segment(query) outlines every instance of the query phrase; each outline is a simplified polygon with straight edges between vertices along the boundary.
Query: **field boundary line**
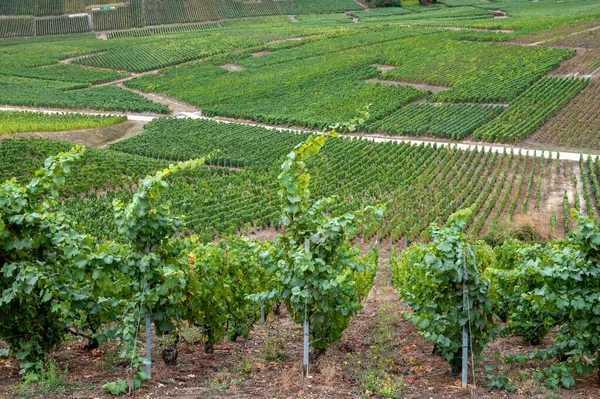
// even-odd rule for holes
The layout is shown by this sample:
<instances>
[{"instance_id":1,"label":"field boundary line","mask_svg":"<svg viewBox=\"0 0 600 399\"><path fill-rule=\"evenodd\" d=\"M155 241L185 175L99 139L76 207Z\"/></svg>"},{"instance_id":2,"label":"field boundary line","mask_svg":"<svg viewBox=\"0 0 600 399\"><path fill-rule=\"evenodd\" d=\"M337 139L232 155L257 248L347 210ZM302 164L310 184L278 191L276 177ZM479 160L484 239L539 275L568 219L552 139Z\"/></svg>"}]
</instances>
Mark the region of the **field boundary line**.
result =
<instances>
[{"instance_id":1,"label":"field boundary line","mask_svg":"<svg viewBox=\"0 0 600 399\"><path fill-rule=\"evenodd\" d=\"M582 155L586 160L588 156L593 157L598 157L597 154L578 152L562 151L542 149L533 149L515 146L495 144L464 143L434 140L427 140L387 137L364 134L340 134L341 137L355 138L359 138L377 143L382 142L395 142L404 143L412 145L419 145L428 144L454 148L467 151L472 150L476 150L486 152L496 152L500 153L511 150L518 153L532 157L549 156L555 160L558 154L559 160L564 160L578 162ZM223 118L207 116L192 112L180 112L179 115L167 116L135 115L136 114L63 110L10 107L2 106L0 111L9 111L38 112L50 114L56 114L60 113L105 116L127 116L128 120L135 121L149 122L158 118L171 118L175 117L180 118L209 120L220 123L262 127L266 129L294 133L320 133L320 130L315 130L293 127L274 126L255 122L231 120Z\"/></svg>"}]
</instances>

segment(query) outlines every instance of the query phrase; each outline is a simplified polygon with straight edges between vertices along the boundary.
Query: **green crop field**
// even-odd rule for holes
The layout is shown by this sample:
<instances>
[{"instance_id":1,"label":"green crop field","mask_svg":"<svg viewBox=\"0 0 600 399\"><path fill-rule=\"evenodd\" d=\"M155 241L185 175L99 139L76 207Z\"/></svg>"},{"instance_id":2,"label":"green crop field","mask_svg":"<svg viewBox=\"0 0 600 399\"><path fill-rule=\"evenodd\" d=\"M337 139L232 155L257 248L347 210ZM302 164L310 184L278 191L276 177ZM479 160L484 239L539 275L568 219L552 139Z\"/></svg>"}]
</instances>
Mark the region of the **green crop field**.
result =
<instances>
[{"instance_id":1,"label":"green crop field","mask_svg":"<svg viewBox=\"0 0 600 399\"><path fill-rule=\"evenodd\" d=\"M121 123L128 119L124 116L95 116L76 114L53 114L35 113L15 111L0 111L0 134L5 135L10 135L15 133L30 132L50 132L76 130L101 127Z\"/></svg>"},{"instance_id":2,"label":"green crop field","mask_svg":"<svg viewBox=\"0 0 600 399\"><path fill-rule=\"evenodd\" d=\"M0 370L0 397L179 397L254 399L258 397L359 398L599 398L599 291L600 195L600 0L39 0L0 1Z\"/></svg>"}]
</instances>

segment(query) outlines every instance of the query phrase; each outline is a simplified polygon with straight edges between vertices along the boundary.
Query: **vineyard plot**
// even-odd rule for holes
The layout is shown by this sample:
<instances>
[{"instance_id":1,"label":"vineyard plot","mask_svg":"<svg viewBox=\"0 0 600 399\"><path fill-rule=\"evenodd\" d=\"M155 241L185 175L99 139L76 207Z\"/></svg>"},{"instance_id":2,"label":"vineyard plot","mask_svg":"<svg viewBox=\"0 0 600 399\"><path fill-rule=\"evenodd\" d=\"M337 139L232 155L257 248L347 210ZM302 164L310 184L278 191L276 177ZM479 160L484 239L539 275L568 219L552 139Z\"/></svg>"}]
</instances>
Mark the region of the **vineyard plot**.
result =
<instances>
[{"instance_id":1,"label":"vineyard plot","mask_svg":"<svg viewBox=\"0 0 600 399\"><path fill-rule=\"evenodd\" d=\"M589 83L586 79L546 77L537 82L529 89L509 105L508 109L492 122L474 131L474 138L492 141L509 142L520 141L531 134L563 106L579 93Z\"/></svg>"},{"instance_id":2,"label":"vineyard plot","mask_svg":"<svg viewBox=\"0 0 600 399\"><path fill-rule=\"evenodd\" d=\"M49 132L75 130L102 127L124 122L128 119L124 116L92 116L76 114L54 114L50 115L42 113L38 113L13 111L0 111L0 135L8 135L16 133L29 132Z\"/></svg>"},{"instance_id":3,"label":"vineyard plot","mask_svg":"<svg viewBox=\"0 0 600 399\"><path fill-rule=\"evenodd\" d=\"M373 132L382 130L389 134L395 134L413 136L419 136L425 134L437 137L459 140L469 135L478 127L486 123L502 111L504 107L498 106L488 106L453 104L440 104L416 103L404 107L387 117L369 126L367 130Z\"/></svg>"},{"instance_id":4,"label":"vineyard plot","mask_svg":"<svg viewBox=\"0 0 600 399\"><path fill-rule=\"evenodd\" d=\"M78 83L11 77L0 77L0 104L13 105L24 105L34 107L86 109L131 112L153 112L166 114L170 113L169 107L155 103L135 93L116 87L98 87L84 88L88 85Z\"/></svg>"},{"instance_id":5,"label":"vineyard plot","mask_svg":"<svg viewBox=\"0 0 600 399\"><path fill-rule=\"evenodd\" d=\"M597 78L592 78L589 85L577 96L544 124L531 138L531 141L542 144L547 144L583 148L600 149L600 80Z\"/></svg>"},{"instance_id":6,"label":"vineyard plot","mask_svg":"<svg viewBox=\"0 0 600 399\"><path fill-rule=\"evenodd\" d=\"M73 62L81 65L137 72L142 72L174 65L207 57L230 52L235 50L264 45L270 40L286 38L289 34L285 32L275 32L271 34L258 32L240 36L215 32L211 37L200 34L189 37L149 38L133 47L128 44L138 42L122 41L111 45L107 51L100 53L78 58Z\"/></svg>"},{"instance_id":7,"label":"vineyard plot","mask_svg":"<svg viewBox=\"0 0 600 399\"><path fill-rule=\"evenodd\" d=\"M563 64L553 73L557 75L564 74L574 76L590 74L600 67L600 30L595 26L586 28L580 27L581 31L577 31L564 37L560 36L544 44L551 46L577 48L577 55Z\"/></svg>"},{"instance_id":8,"label":"vineyard plot","mask_svg":"<svg viewBox=\"0 0 600 399\"><path fill-rule=\"evenodd\" d=\"M461 41L461 32L440 32L432 30L391 29L383 33L374 34L372 28L366 27L352 34L341 34L334 37L317 37L296 44L289 48L278 49L261 57L252 57L246 54L236 54L236 64L244 67L245 71L233 74L219 71L211 60L184 68L174 68L166 71L166 76L145 76L126 82L126 86L144 91L160 92L198 106L208 115L250 119L267 123L320 128L350 119L371 103L371 116L369 122L374 122L391 114L415 99L430 96L433 101L486 103L492 101L510 101L571 53L570 50L508 46L491 43L466 43ZM434 121L432 133L439 136L462 138L494 116L485 107L442 106L437 111L466 112L472 116L455 129ZM374 78L449 86L449 90L434 95L406 87L363 82ZM383 72L376 70L375 64L391 65L397 68ZM422 64L421 59L432 59L432 63Z\"/></svg>"},{"instance_id":9,"label":"vineyard plot","mask_svg":"<svg viewBox=\"0 0 600 399\"><path fill-rule=\"evenodd\" d=\"M499 227L505 223L525 223L533 218L540 228L550 231L550 213L561 213L562 203L554 201L553 190L539 186L540 177L548 181L549 168L556 169L556 161L544 160L540 168L540 158L526 158L516 153L487 153L424 145L414 146L394 142L374 143L363 140L342 138L329 140L321 156L310 162L314 181L313 196L335 193L340 199L332 208L333 213L355 210L367 203L383 203L387 210L385 220L379 225L364 232L365 239L388 238L395 242L420 240L429 223L434 220L441 221L457 210L472 206L473 214L468 227L475 234L485 233L491 224ZM126 162L129 156L135 164L154 162L160 164L195 158L214 150L221 150L209 163L220 168L204 168L200 180L195 175L175 177L168 196L178 213L187 215L186 224L189 229L210 240L218 233L234 232L251 227L277 227L280 202L277 193L276 177L282 160L291 149L306 138L306 134L284 133L251 126L233 125L201 120L161 119L148 124L145 133L112 145L109 153L93 152L94 162L89 164L90 169L70 178L67 187L75 196L64 202L64 209L75 214L86 228L101 236L109 236L114 227L110 218L96 215L109 215L112 198L127 199L131 192L127 190L130 172ZM29 152L33 157L22 167L25 173L36 160L67 144L43 140L30 141L4 140L5 154ZM572 173L579 165L560 161L564 175L554 177L552 186L573 193ZM12 156L7 159L14 167L7 167L5 173L15 170ZM538 220L538 206L547 217ZM96 196L93 191L107 190L104 196ZM554 234L563 234L559 225ZM120 188L113 192L109 187ZM588 201L582 196L581 203Z\"/></svg>"}]
</instances>

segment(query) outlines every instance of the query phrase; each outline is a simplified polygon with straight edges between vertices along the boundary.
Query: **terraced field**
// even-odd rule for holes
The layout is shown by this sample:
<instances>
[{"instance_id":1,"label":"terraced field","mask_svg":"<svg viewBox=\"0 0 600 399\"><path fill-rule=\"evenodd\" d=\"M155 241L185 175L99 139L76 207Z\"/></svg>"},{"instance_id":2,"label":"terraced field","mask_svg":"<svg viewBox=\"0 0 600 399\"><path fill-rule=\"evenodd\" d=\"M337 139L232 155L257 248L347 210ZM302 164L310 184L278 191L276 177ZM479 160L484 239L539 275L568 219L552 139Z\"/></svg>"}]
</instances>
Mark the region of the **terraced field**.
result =
<instances>
[{"instance_id":1,"label":"terraced field","mask_svg":"<svg viewBox=\"0 0 600 399\"><path fill-rule=\"evenodd\" d=\"M278 397L337 398L358 397L448 399L478 395L488 398L597 398L596 375L598 371L598 255L600 203L600 0L450 0L420 7L417 1L401 1L397 7L370 8L361 0L29 0L0 2L0 180L0 243L3 249L0 271L0 397L98 397L129 392L133 397L236 398ZM471 371L461 390L455 377L463 358Z\"/></svg>"},{"instance_id":2,"label":"terraced field","mask_svg":"<svg viewBox=\"0 0 600 399\"><path fill-rule=\"evenodd\" d=\"M444 219L457 210L473 206L475 210L468 229L475 235L486 231L490 223L497 226L535 218L539 228L550 231L550 215L554 212L561 215L562 203L555 203L556 190L563 187L572 191L571 174L576 171L577 164L545 157L533 158L508 151L501 153L459 150L431 145L416 146L391 142L377 144L362 140L334 139L326 146L322 157L311 164L315 180L314 196L335 193L340 199L332 209L335 213L358 209L364 203L373 201L387 205L386 219L380 226L364 232L366 238L389 238L392 242L420 240L430 221ZM219 232L233 232L246 228L278 228L279 201L275 179L284 156L297 144L306 139L306 134L283 133L262 128L198 120L172 120L160 119L149 124L143 134L112 145L109 151L94 151L86 155L85 169L67 180L67 191L74 197L63 204L65 210L77 216L80 222L96 235L110 237L116 229L109 217L112 200L116 198L125 199L131 194L118 188L127 188L141 175L168 163L196 158L219 149L219 154L209 160L209 164L220 168L209 168L198 175L175 179L168 196L178 212L187 215L186 224L188 228L210 240ZM24 176L49 154L69 148L69 144L37 139L2 141L3 163L8 166L15 162L14 155L28 153L27 163L22 168ZM15 172L11 166L2 176L7 176ZM545 183L544 187L536 185L542 179ZM595 210L595 203L587 205Z\"/></svg>"}]
</instances>

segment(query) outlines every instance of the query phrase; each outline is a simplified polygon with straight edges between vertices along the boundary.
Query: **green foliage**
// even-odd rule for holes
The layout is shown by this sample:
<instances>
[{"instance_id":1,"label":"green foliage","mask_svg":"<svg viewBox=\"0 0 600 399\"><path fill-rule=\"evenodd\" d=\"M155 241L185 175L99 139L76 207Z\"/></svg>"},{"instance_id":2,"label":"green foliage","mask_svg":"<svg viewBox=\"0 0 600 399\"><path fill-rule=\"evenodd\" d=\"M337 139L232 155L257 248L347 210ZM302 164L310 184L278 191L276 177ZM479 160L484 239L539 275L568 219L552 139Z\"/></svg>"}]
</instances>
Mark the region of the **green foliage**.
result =
<instances>
[{"instance_id":1,"label":"green foliage","mask_svg":"<svg viewBox=\"0 0 600 399\"><path fill-rule=\"evenodd\" d=\"M488 386L491 390L495 389L504 390L508 392L513 392L516 390L515 386L510 383L509 378L502 374L497 375L491 374L487 374L486 377Z\"/></svg>"},{"instance_id":2,"label":"green foliage","mask_svg":"<svg viewBox=\"0 0 600 399\"><path fill-rule=\"evenodd\" d=\"M209 121L164 118L149 122L144 133L112 145L110 152L89 148L77 173L67 178L65 188L66 197L59 208L74 216L85 231L99 238L113 238L118 236L113 216L112 199L129 202L139 179L174 162L197 158L216 150L221 150L206 163L227 168L204 167L169 177L170 189L164 193L166 201L171 201L175 214L186 215L185 230L198 234L201 241L211 241L219 234L231 235L247 229L280 228L280 203L276 179L286 155L299 143L308 138L308 134L286 134L256 126L247 126ZM509 209L516 211L520 190L501 190L510 184L510 176L502 180L504 173L513 169L516 162L524 169L525 158L515 155L511 165L510 154L460 150L450 147L426 144L414 146L407 143L387 142L381 143L341 137L330 139L321 152L324 156L309 160L313 180L312 193L316 198L333 194L339 197L330 210L338 214L354 211L371 202L387 204L386 221L362 231L366 240L389 237L395 242L405 237L412 241L417 240L433 220L442 221L458 209L473 207L475 216L468 220L470 230L475 225L483 227L497 202L488 200L509 192L506 204L515 203ZM69 144L59 141L36 139L10 139L0 141L0 176L5 179L16 175L20 182L25 181L46 157L69 148ZM539 170L534 167L536 179Z\"/></svg>"},{"instance_id":3,"label":"green foliage","mask_svg":"<svg viewBox=\"0 0 600 399\"><path fill-rule=\"evenodd\" d=\"M138 29L133 29L121 31L115 31L107 33L108 39L122 38L127 37L140 37L149 36L170 34L199 31L220 28L219 23L215 22L200 22L202 23L197 23L185 25L166 26L156 27L150 27Z\"/></svg>"},{"instance_id":4,"label":"green foliage","mask_svg":"<svg viewBox=\"0 0 600 399\"><path fill-rule=\"evenodd\" d=\"M189 272L185 289L184 308L184 319L200 328L209 343L213 343L228 335L231 340L239 336L247 337L253 324L260 319L260 306L249 296L273 288L274 281L269 271L274 263L274 249L268 240L262 243L254 242L245 238L232 236L224 238L217 244L195 245L189 256ZM268 309L272 302L266 300L264 309Z\"/></svg>"},{"instance_id":5,"label":"green foliage","mask_svg":"<svg viewBox=\"0 0 600 399\"><path fill-rule=\"evenodd\" d=\"M462 231L466 225L466 220L472 210L468 209L456 213L450 217L445 227L441 228L434 224L429 228L434 242L426 245L413 245L403 252L400 259L394 257L390 260L393 276L393 282L405 302L411 307L411 311L405 312L406 317L417 326L425 338L434 343L436 348L450 365L454 372L458 372L461 364L462 327L468 328L471 335L471 343L474 354L478 356L495 332L495 324L493 320L492 303L488 298L489 282L482 274L486 267L493 263L493 255L485 244L481 243L470 244Z\"/></svg>"},{"instance_id":6,"label":"green foliage","mask_svg":"<svg viewBox=\"0 0 600 399\"><path fill-rule=\"evenodd\" d=\"M14 391L15 397L23 397L27 398L33 395L42 396L67 394L75 389L75 384L69 380L67 376L68 372L68 368L60 369L54 361L49 360L41 367L36 370L31 370L25 374Z\"/></svg>"},{"instance_id":7,"label":"green foliage","mask_svg":"<svg viewBox=\"0 0 600 399\"><path fill-rule=\"evenodd\" d=\"M398 0L367 0L366 2L369 7L375 7L373 8L382 7L399 7L400 5L400 1Z\"/></svg>"},{"instance_id":8,"label":"green foliage","mask_svg":"<svg viewBox=\"0 0 600 399\"><path fill-rule=\"evenodd\" d=\"M275 272L278 287L259 296L263 298L279 298L284 301L294 320L302 324L307 319L310 325L311 345L316 348L326 348L339 339L349 322L351 316L361 308L360 297L364 292L370 278L364 275L365 270L375 269L378 265L362 263L358 250L350 245L348 238L356 232L358 223L368 217L380 218L384 209L377 207L368 207L363 210L334 217L327 214L327 208L334 203L335 197L324 198L309 206L311 176L308 172L306 162L321 150L328 136L323 135L311 136L303 143L299 144L283 163L279 177L279 194L282 199L282 224L286 233L276 241L281 251ZM359 278L358 290L354 278Z\"/></svg>"},{"instance_id":9,"label":"green foliage","mask_svg":"<svg viewBox=\"0 0 600 399\"><path fill-rule=\"evenodd\" d=\"M102 387L111 393L111 394L116 395L124 394L129 392L129 386L126 380L122 379L118 379L117 381L104 384ZM133 380L133 389L138 389L142 386L143 378L139 374L135 374Z\"/></svg>"},{"instance_id":10,"label":"green foliage","mask_svg":"<svg viewBox=\"0 0 600 399\"><path fill-rule=\"evenodd\" d=\"M538 245L528 245L516 240L507 240L500 246L495 248L497 264L485 271L493 283L490 292L490 297L494 303L496 313L507 322L504 332L522 336L524 341L531 345L539 345L541 341L549 332L554 325L554 321L557 315L543 311L535 304L525 299L524 295L538 286L538 281L528 268L525 259L534 259L539 256L542 247Z\"/></svg>"},{"instance_id":11,"label":"green foliage","mask_svg":"<svg viewBox=\"0 0 600 399\"><path fill-rule=\"evenodd\" d=\"M244 49L263 46L269 41L289 37L289 33L275 31L271 32L247 32L243 34L212 32L211 36L200 33L184 35L149 37L138 39L131 39L116 41L109 41L106 51L84 57L77 58L74 63L80 65L138 72L142 72L162 68L208 57L225 54Z\"/></svg>"},{"instance_id":12,"label":"green foliage","mask_svg":"<svg viewBox=\"0 0 600 399\"><path fill-rule=\"evenodd\" d=\"M19 78L13 77L0 77L0 104L40 107L48 107L105 110L111 111L152 112L167 114L171 112L168 107L151 101L138 94L116 87L109 86L86 88L79 90L66 90L70 89L79 89L86 86L82 84L61 82L55 82L48 80Z\"/></svg>"},{"instance_id":13,"label":"green foliage","mask_svg":"<svg viewBox=\"0 0 600 399\"><path fill-rule=\"evenodd\" d=\"M55 16L57 17L43 18L36 19L35 26L35 35L41 36L48 35L69 34L89 32L91 31L87 16L69 17L71 16Z\"/></svg>"},{"instance_id":14,"label":"green foliage","mask_svg":"<svg viewBox=\"0 0 600 399\"><path fill-rule=\"evenodd\" d=\"M598 276L598 255L600 251L600 228L595 221L572 212L579 226L570 233L568 239L557 239L543 246L522 244L517 241L508 241L496 249L497 266L486 270L493 283L489 295L502 316L508 320L507 328L510 332L521 335L527 342L538 343L553 328L558 328L558 333L554 335L552 344L534 353L529 357L551 360L552 364L544 369L542 375L551 388L565 387L570 389L575 383L574 376L589 373L600 366L598 354L599 345L596 338L600 329L597 316L600 294L596 283ZM522 359L512 356L508 361L527 361L527 357Z\"/></svg>"},{"instance_id":15,"label":"green foliage","mask_svg":"<svg viewBox=\"0 0 600 399\"><path fill-rule=\"evenodd\" d=\"M397 134L415 136L426 134L436 137L450 138L455 140L462 139L472 133L478 127L488 122L502 111L502 107L458 104L441 104L437 105L426 103L417 103L408 105L381 120L374 123L366 129L370 131L384 130L387 134Z\"/></svg>"},{"instance_id":16,"label":"green foliage","mask_svg":"<svg viewBox=\"0 0 600 399\"><path fill-rule=\"evenodd\" d=\"M0 135L27 132L35 132L39 131L46 132L75 130L101 127L121 123L128 119L124 116L93 116L77 114L52 114L12 111L0 111Z\"/></svg>"},{"instance_id":17,"label":"green foliage","mask_svg":"<svg viewBox=\"0 0 600 399\"><path fill-rule=\"evenodd\" d=\"M90 68L72 64L56 64L30 68L26 68L22 65L7 67L3 70L3 74L13 76L28 78L40 79L54 81L70 82L82 84L98 84L122 78L127 76L127 74L120 72L110 70ZM34 81L36 83L41 84L44 82Z\"/></svg>"},{"instance_id":18,"label":"green foliage","mask_svg":"<svg viewBox=\"0 0 600 399\"><path fill-rule=\"evenodd\" d=\"M174 330L177 322L183 319L185 310L181 305L186 295L187 278L189 269L186 253L191 250L191 242L174 236L183 224L180 217L173 215L169 203L159 203L161 196L170 185L165 179L172 174L195 168L203 164L206 158L171 165L152 176L148 176L139 182L137 191L128 205L116 199L113 203L115 221L119 233L131 247L121 261L120 268L129 278L130 295L116 328L109 331L109 336L120 336L122 345L121 356L128 358L132 356L131 351L135 346L137 324L140 312L149 312L157 334L164 334Z\"/></svg>"},{"instance_id":19,"label":"green foliage","mask_svg":"<svg viewBox=\"0 0 600 399\"><path fill-rule=\"evenodd\" d=\"M566 242L557 241L546 246L541 254L534 258L527 258L528 269L538 283L537 287L523 294L524 298L545 312L555 315L554 322L561 327L559 334L555 336L554 344L538 353L542 358L562 354L569 358L562 365L558 365L556 370L551 369L551 374L558 375L561 384L570 388L574 383L571 373L582 374L600 366L600 359L597 354L599 347L596 337L600 329L596 314L599 307L598 299L600 294L595 283L598 277L598 255L600 251L600 228L594 221L573 213L578 223L577 229L572 232ZM588 363L585 359L590 359L592 363Z\"/></svg>"},{"instance_id":20,"label":"green foliage","mask_svg":"<svg viewBox=\"0 0 600 399\"><path fill-rule=\"evenodd\" d=\"M47 159L43 167L27 185L19 185L14 178L0 185L0 235L2 264L0 271L0 338L7 342L11 352L17 359L22 360L22 372L40 368L47 352L62 342L69 326L80 324L87 318L78 311L94 300L93 289L102 272L104 252L110 250L110 245L95 248L92 238L76 231L74 221L67 215L56 210L61 188L65 181L65 175L70 172L72 162L82 157L84 149L78 147Z\"/></svg>"},{"instance_id":21,"label":"green foliage","mask_svg":"<svg viewBox=\"0 0 600 399\"><path fill-rule=\"evenodd\" d=\"M588 79L546 77L537 82L520 96L511 103L507 111L491 122L474 131L474 138L492 141L511 142L522 140L531 134L547 120L562 106L581 91L588 83Z\"/></svg>"},{"instance_id":22,"label":"green foliage","mask_svg":"<svg viewBox=\"0 0 600 399\"><path fill-rule=\"evenodd\" d=\"M358 301L362 302L367 297L373 286L378 264L379 264L379 250L377 246L373 246L370 251L363 255L360 259L360 263L367 265L376 266L367 268L359 272L355 272L351 279L354 281Z\"/></svg>"},{"instance_id":23,"label":"green foliage","mask_svg":"<svg viewBox=\"0 0 600 399\"><path fill-rule=\"evenodd\" d=\"M373 78L449 86L448 90L433 96L436 101L450 102L476 102L480 103L512 100L539 78L572 53L566 50L528 47L509 47L492 43L473 43L465 40L464 32L438 31L427 29L383 29L379 26L366 26L294 42L286 49L263 46L274 52L251 58L246 51L230 51L227 61L208 60L182 68L170 68L164 76L145 76L126 82L127 86L145 91L162 92L201 107L206 114L256 120L260 122L320 128L348 120L367 104L373 103L370 124L392 114L394 118L387 121L391 130L403 130L396 119L406 113L401 107L418 98L430 94L407 85L386 85L369 80ZM427 122L419 118L432 118L430 106L419 104L409 108L412 134L416 128L425 129L438 136L461 138L491 119L500 109L463 105L434 107L443 117ZM109 59L114 50L116 60L135 63L138 57L124 57L118 53L130 53L130 48L120 48L80 60L86 64L95 59ZM170 42L156 44L151 51L140 48L139 59L150 62L154 57L153 52ZM219 66L232 61L246 69L239 72L229 72ZM397 67L384 73L377 71L372 64L383 64ZM186 43L179 41L161 52L167 54ZM220 36L212 36L218 48ZM366 16L373 11L360 13Z\"/></svg>"}]
</instances>

